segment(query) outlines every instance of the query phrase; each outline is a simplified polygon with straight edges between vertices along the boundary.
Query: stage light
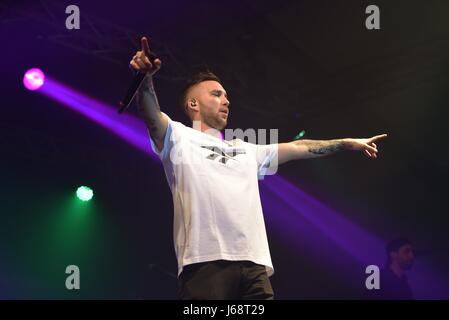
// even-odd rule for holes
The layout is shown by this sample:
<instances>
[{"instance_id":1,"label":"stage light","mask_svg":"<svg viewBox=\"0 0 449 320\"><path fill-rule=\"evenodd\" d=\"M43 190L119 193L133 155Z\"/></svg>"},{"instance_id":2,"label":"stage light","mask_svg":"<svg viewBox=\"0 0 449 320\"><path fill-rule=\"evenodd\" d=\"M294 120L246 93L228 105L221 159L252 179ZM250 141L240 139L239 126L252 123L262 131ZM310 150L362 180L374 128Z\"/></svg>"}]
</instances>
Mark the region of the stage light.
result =
<instances>
[{"instance_id":1,"label":"stage light","mask_svg":"<svg viewBox=\"0 0 449 320\"><path fill-rule=\"evenodd\" d=\"M93 190L90 188L86 186L81 186L77 189L76 193L77 197L82 201L88 201L92 199L93 195Z\"/></svg>"},{"instance_id":2,"label":"stage light","mask_svg":"<svg viewBox=\"0 0 449 320\"><path fill-rule=\"evenodd\" d=\"M300 131L293 139L296 140L301 139L305 134L305 130Z\"/></svg>"},{"instance_id":3,"label":"stage light","mask_svg":"<svg viewBox=\"0 0 449 320\"><path fill-rule=\"evenodd\" d=\"M23 78L23 83L26 88L30 90L37 90L43 85L45 81L45 76L41 69L35 68L33 68L28 70L25 74Z\"/></svg>"}]
</instances>

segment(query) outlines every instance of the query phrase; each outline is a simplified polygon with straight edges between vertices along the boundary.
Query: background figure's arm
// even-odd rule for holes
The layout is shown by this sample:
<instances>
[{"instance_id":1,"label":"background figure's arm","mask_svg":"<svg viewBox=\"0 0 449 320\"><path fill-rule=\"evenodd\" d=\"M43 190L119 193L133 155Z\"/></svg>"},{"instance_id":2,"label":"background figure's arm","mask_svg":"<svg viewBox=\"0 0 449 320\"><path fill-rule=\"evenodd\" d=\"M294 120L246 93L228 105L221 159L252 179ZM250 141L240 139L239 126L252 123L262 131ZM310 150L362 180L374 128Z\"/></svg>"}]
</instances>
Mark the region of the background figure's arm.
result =
<instances>
[{"instance_id":1,"label":"background figure's arm","mask_svg":"<svg viewBox=\"0 0 449 320\"><path fill-rule=\"evenodd\" d=\"M148 41L146 37L142 37L141 42L141 50L137 51L130 63L132 69L147 75L138 90L137 97L138 110L141 117L144 121L149 130L151 137L159 151L163 150L165 134L168 124L168 120L165 114L161 113L158 101L153 84L152 76L160 69L162 63L160 59L156 58L153 63L149 61L150 51Z\"/></svg>"},{"instance_id":2,"label":"background figure's arm","mask_svg":"<svg viewBox=\"0 0 449 320\"><path fill-rule=\"evenodd\" d=\"M278 164L281 164L291 160L315 158L330 155L343 150L361 151L370 158L377 158L378 149L374 141L387 137L387 134L383 134L365 139L356 139L350 138L330 140L298 140L286 143L279 144L278 151Z\"/></svg>"}]
</instances>

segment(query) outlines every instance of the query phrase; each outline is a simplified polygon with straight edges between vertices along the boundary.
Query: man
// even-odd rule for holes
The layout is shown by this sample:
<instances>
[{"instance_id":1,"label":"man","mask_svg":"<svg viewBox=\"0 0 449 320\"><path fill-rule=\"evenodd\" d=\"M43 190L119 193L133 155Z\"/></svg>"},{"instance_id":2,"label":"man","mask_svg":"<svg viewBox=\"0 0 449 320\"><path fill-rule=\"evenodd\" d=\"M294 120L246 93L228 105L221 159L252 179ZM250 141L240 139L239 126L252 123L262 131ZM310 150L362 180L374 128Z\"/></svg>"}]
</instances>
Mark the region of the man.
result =
<instances>
[{"instance_id":1,"label":"man","mask_svg":"<svg viewBox=\"0 0 449 320\"><path fill-rule=\"evenodd\" d=\"M260 145L245 142L239 139L228 141L221 139L219 131L226 127L230 110L228 96L219 79L211 73L201 73L189 80L182 94L182 106L192 122L193 129L170 119L166 114L161 112L152 82L152 75L161 68L161 60L155 59L152 64L149 59L150 51L147 39L143 36L140 49L130 62L132 69L148 74L137 95L139 112L148 127L152 147L162 160L167 179L173 196L174 212L174 243L178 262L179 294L182 299L273 299L273 292L269 279L273 272L261 205L257 177L261 178L281 164L291 160L311 158L329 155L341 150L359 150L372 159L377 157L376 141L385 137L385 134L366 139L343 139L324 141L304 140L278 144Z\"/></svg>"},{"instance_id":2,"label":"man","mask_svg":"<svg viewBox=\"0 0 449 320\"><path fill-rule=\"evenodd\" d=\"M390 241L386 246L387 260L386 266L380 273L380 287L377 298L391 300L409 300L413 299L413 294L408 282L405 272L411 269L415 257L413 248L411 242L406 238L400 237Z\"/></svg>"}]
</instances>

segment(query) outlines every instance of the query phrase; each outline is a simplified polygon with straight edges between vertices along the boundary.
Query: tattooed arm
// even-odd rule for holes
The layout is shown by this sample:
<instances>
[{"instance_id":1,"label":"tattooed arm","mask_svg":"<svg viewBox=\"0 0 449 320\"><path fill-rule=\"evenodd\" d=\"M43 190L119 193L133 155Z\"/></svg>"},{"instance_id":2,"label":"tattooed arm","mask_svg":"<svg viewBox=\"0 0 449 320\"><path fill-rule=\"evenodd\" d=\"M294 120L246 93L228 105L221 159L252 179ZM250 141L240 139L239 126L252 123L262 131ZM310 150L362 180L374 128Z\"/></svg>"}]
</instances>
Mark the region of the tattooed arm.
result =
<instances>
[{"instance_id":1,"label":"tattooed arm","mask_svg":"<svg viewBox=\"0 0 449 320\"><path fill-rule=\"evenodd\" d=\"M152 139L155 143L159 151L163 149L163 145L165 134L168 124L168 120L165 114L161 112L151 76L147 75L137 93L137 101L138 109L140 116L144 121L148 129Z\"/></svg>"},{"instance_id":2,"label":"tattooed arm","mask_svg":"<svg viewBox=\"0 0 449 320\"><path fill-rule=\"evenodd\" d=\"M375 141L386 137L386 134L382 134L371 138L363 139L356 139L350 138L330 140L298 140L286 143L279 144L278 149L278 165L292 160L315 158L330 155L340 151L346 150L361 151L370 158L377 158L378 149Z\"/></svg>"},{"instance_id":3,"label":"tattooed arm","mask_svg":"<svg viewBox=\"0 0 449 320\"><path fill-rule=\"evenodd\" d=\"M165 134L168 124L168 120L166 115L161 112L155 90L153 84L152 76L160 69L162 62L157 58L152 62L148 59L151 55L147 37L142 37L141 42L141 50L137 51L130 62L130 65L133 70L147 74L137 93L137 101L139 114L144 121L155 144L160 152L163 148Z\"/></svg>"}]
</instances>

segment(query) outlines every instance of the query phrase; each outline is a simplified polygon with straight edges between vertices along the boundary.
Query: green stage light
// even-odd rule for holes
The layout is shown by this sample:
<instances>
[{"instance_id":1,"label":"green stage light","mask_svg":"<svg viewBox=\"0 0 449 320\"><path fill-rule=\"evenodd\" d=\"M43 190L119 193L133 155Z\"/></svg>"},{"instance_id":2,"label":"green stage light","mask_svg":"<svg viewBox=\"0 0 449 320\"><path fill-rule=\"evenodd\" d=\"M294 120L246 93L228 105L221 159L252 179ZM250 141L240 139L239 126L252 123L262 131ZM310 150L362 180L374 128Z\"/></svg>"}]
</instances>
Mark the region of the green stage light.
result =
<instances>
[{"instance_id":1,"label":"green stage light","mask_svg":"<svg viewBox=\"0 0 449 320\"><path fill-rule=\"evenodd\" d=\"M300 131L293 139L296 140L301 139L305 134L305 130Z\"/></svg>"},{"instance_id":2,"label":"green stage light","mask_svg":"<svg viewBox=\"0 0 449 320\"><path fill-rule=\"evenodd\" d=\"M80 199L82 201L88 201L92 199L93 195L93 190L90 188L86 186L82 186L77 189L76 194L79 200Z\"/></svg>"}]
</instances>

